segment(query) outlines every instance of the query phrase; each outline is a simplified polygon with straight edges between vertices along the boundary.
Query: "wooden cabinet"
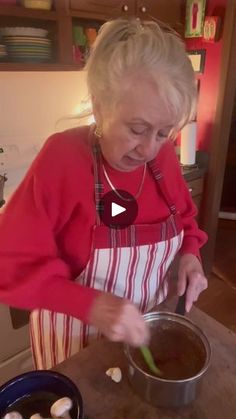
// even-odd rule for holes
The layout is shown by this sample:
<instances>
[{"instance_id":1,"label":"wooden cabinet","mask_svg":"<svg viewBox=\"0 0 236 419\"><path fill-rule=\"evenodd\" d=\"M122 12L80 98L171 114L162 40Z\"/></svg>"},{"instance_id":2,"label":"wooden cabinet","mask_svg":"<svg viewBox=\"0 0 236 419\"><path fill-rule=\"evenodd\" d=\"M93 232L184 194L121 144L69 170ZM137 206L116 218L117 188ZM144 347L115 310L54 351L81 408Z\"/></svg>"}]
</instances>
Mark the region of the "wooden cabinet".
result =
<instances>
[{"instance_id":1,"label":"wooden cabinet","mask_svg":"<svg viewBox=\"0 0 236 419\"><path fill-rule=\"evenodd\" d=\"M106 19L124 16L135 16L141 19L154 19L160 20L168 24L181 33L183 33L185 6L185 0L109 0L80 0L79 2L76 0L70 0L70 7L73 12L76 11L84 14L84 15L96 18L102 17Z\"/></svg>"},{"instance_id":2,"label":"wooden cabinet","mask_svg":"<svg viewBox=\"0 0 236 419\"><path fill-rule=\"evenodd\" d=\"M18 5L17 6L0 3L0 27L33 27L47 29L49 33L49 38L52 43L52 61L43 63L25 62L13 62L9 60L8 62L0 61L0 71L16 71L67 70L76 68L72 61L72 52L70 55L70 51L72 47L72 32L71 19L66 13L63 0L58 0L55 4L56 8L49 11L44 10L28 9ZM0 43L4 40L2 39Z\"/></svg>"},{"instance_id":3,"label":"wooden cabinet","mask_svg":"<svg viewBox=\"0 0 236 419\"><path fill-rule=\"evenodd\" d=\"M142 19L156 19L164 22L168 24L172 27L177 31L183 34L184 30L185 0L167 0L169 1L163 0L136 0L136 15Z\"/></svg>"},{"instance_id":4,"label":"wooden cabinet","mask_svg":"<svg viewBox=\"0 0 236 419\"><path fill-rule=\"evenodd\" d=\"M134 16L143 19L153 19L161 20L169 24L175 29L181 33L183 32L184 22L184 11L185 0L89 0L56 0L54 3L54 9L50 11L31 9L27 9L23 7L0 3L0 27L11 26L29 26L47 29L53 46L53 52L51 62L46 63L12 62L4 62L0 57L0 71L8 71L70 70L75 70L81 68L73 62L73 25L77 24L82 26L95 23L97 26L109 19L125 16L129 17Z\"/></svg>"},{"instance_id":5,"label":"wooden cabinet","mask_svg":"<svg viewBox=\"0 0 236 419\"><path fill-rule=\"evenodd\" d=\"M191 194L193 200L198 209L199 212L200 210L201 204L203 191L204 181L203 177L187 182L189 190L189 191ZM198 220L199 218L199 213L197 218Z\"/></svg>"},{"instance_id":6,"label":"wooden cabinet","mask_svg":"<svg viewBox=\"0 0 236 419\"><path fill-rule=\"evenodd\" d=\"M118 18L116 17L135 15L135 1L131 0L79 0L81 1L75 0L70 0L70 6L71 12L74 16L78 13L82 14L82 15L90 18L92 17L98 19L102 19L107 20L113 18Z\"/></svg>"}]
</instances>

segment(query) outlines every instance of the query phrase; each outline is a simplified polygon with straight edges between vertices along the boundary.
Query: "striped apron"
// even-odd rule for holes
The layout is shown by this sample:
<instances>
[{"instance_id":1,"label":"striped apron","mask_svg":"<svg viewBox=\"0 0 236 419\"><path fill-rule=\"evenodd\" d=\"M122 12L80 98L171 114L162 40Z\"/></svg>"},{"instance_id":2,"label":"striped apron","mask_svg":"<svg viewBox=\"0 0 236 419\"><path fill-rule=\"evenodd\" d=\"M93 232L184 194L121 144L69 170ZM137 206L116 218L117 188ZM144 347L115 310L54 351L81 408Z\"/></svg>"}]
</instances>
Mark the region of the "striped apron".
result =
<instances>
[{"instance_id":1,"label":"striped apron","mask_svg":"<svg viewBox=\"0 0 236 419\"><path fill-rule=\"evenodd\" d=\"M97 217L93 232L91 255L86 267L76 280L79 284L117 295L128 299L135 303L142 313L147 312L166 298L168 291L168 270L182 244L183 232L181 218L171 200L162 174L154 161L147 163L157 184L157 193L161 194L169 207L170 213L166 220L156 224L136 224L123 229L112 229L102 224L99 215L99 204L104 192L104 187L101 179L102 169L101 154L98 148L94 146L94 165L95 197ZM92 326L83 324L80 320L64 314L41 309L32 311L30 318L30 329L32 352L36 369L48 369L68 358L90 343L92 339L96 339L100 337L99 331Z\"/></svg>"}]
</instances>

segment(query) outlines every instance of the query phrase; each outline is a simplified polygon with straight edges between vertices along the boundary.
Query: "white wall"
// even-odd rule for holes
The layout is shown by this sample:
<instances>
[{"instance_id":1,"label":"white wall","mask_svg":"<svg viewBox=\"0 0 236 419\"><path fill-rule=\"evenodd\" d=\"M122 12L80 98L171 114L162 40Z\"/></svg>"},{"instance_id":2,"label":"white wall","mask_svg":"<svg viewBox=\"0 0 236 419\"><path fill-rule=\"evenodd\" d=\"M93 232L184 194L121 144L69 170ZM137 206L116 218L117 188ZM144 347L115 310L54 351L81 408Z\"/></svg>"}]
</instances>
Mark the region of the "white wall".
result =
<instances>
[{"instance_id":1,"label":"white wall","mask_svg":"<svg viewBox=\"0 0 236 419\"><path fill-rule=\"evenodd\" d=\"M68 115L75 114L86 106L80 102L87 98L87 92L84 72L0 72L0 146L5 150L0 155L0 174L6 173L8 178L4 188L4 197L7 201L23 177L26 171L43 143L49 135L56 131L60 131L72 126L89 121L67 120L57 124L58 120ZM0 359L0 384L18 373L32 369L32 364L30 352L24 349L30 345L27 326L16 331L12 329L9 312L6 306L0 305L0 319L1 333L6 334L9 340L4 340L5 345L1 346ZM4 205L0 210L4 210Z\"/></svg>"},{"instance_id":2,"label":"white wall","mask_svg":"<svg viewBox=\"0 0 236 419\"><path fill-rule=\"evenodd\" d=\"M87 96L86 81L86 73L81 71L79 72L0 72L0 147L3 147L4 153L0 154L0 174L6 172L8 179L5 185L4 192L5 199L8 198L19 182L43 143L47 137L55 131L59 131L79 124L77 120L69 120L58 122L59 119L78 112L80 108L86 106L80 102L86 100Z\"/></svg>"}]
</instances>

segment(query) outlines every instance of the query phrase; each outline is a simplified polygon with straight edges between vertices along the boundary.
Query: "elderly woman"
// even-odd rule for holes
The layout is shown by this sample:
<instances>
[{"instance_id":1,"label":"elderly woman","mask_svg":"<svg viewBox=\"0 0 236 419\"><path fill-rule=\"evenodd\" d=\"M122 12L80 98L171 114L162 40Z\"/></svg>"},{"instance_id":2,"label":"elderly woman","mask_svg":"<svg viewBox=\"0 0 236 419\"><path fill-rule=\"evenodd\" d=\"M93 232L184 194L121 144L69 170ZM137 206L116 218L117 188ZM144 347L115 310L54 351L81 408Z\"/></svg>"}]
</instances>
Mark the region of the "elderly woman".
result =
<instances>
[{"instance_id":1,"label":"elderly woman","mask_svg":"<svg viewBox=\"0 0 236 419\"><path fill-rule=\"evenodd\" d=\"M114 341L122 341L138 346L148 341L148 329L141 315L166 298L168 291L167 271L176 254L180 253L178 280L178 294L182 295L186 290L186 309L189 310L207 284L199 258L199 249L206 240L205 234L198 229L195 219L196 211L182 175L172 142L179 130L193 117L196 99L196 90L193 72L181 41L174 33L154 22L129 21L121 19L104 24L99 34L87 64L88 86L91 96L96 126L86 126L58 133L49 138L7 206L0 222L0 302L32 311L30 320L32 349L37 368L49 368L67 358L101 334ZM122 229L104 224L98 208L103 195L111 191L125 204L127 199L126 192L137 202L138 212L133 224Z\"/></svg>"}]
</instances>

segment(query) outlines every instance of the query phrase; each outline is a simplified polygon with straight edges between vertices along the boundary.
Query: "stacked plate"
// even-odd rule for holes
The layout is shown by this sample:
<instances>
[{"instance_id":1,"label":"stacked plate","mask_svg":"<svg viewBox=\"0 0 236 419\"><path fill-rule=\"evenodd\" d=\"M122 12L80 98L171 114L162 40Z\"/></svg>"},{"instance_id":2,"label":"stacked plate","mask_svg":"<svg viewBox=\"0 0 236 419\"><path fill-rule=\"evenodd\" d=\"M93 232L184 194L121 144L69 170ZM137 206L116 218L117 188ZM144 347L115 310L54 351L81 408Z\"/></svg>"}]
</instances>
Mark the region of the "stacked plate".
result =
<instances>
[{"instance_id":1,"label":"stacked plate","mask_svg":"<svg viewBox=\"0 0 236 419\"><path fill-rule=\"evenodd\" d=\"M0 60L1 60L5 59L7 55L6 46L2 44L0 44Z\"/></svg>"},{"instance_id":2,"label":"stacked plate","mask_svg":"<svg viewBox=\"0 0 236 419\"><path fill-rule=\"evenodd\" d=\"M45 62L50 61L52 57L52 53L51 42L47 37L48 31L44 29L34 28L26 27L28 28L20 27L7 27L1 29L1 33L6 46L8 55L11 61L24 62Z\"/></svg>"}]
</instances>

